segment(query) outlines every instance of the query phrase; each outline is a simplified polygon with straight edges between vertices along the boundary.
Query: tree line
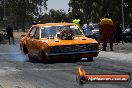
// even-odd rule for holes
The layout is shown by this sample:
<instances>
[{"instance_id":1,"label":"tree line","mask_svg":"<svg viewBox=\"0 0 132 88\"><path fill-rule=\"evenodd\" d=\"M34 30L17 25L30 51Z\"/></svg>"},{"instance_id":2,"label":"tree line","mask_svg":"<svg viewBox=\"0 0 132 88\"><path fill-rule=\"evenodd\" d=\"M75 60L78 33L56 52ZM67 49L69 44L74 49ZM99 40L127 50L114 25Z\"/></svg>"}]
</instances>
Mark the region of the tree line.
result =
<instances>
[{"instance_id":1,"label":"tree line","mask_svg":"<svg viewBox=\"0 0 132 88\"><path fill-rule=\"evenodd\" d=\"M117 22L121 23L122 21L122 6L123 4L124 10L124 15L126 24L127 23L131 23L132 21L132 0L124 0L124 3L122 4L122 0L70 0L69 5L71 9L71 11L74 15L75 16L76 14L80 14L82 15L82 19L87 20L91 22L99 22L100 18L102 18L105 14L109 13L110 17L115 21L113 22Z\"/></svg>"},{"instance_id":2,"label":"tree line","mask_svg":"<svg viewBox=\"0 0 132 88\"><path fill-rule=\"evenodd\" d=\"M0 3L1 4L0 7L0 20L1 24L3 22L3 18L5 17L7 18L6 22L7 22L6 24L10 23L15 26L13 27L16 29L22 28L20 29L26 29L24 28L30 25L28 24L31 24L35 18L36 17L40 14L43 14L41 13L42 11L42 7L44 11L45 10L47 9L47 3L45 3L49 0L2 0Z\"/></svg>"},{"instance_id":3,"label":"tree line","mask_svg":"<svg viewBox=\"0 0 132 88\"><path fill-rule=\"evenodd\" d=\"M122 7L123 5L124 11L124 15L125 23L126 25L132 23L132 0L124 0L124 3L122 4L122 0L69 0L69 4L68 2L69 8L68 13L64 12L64 10L56 10L52 9L47 13L40 17L42 18L39 18L44 20L48 18L49 19L51 20L46 21L44 22L49 22L47 21L54 22L62 22L60 21L72 22L72 20L76 18L77 15L79 15L81 20L82 20L83 23L88 22L98 23L102 17L104 17L105 14L109 14L112 19L113 19L114 23L117 23L122 24Z\"/></svg>"}]
</instances>

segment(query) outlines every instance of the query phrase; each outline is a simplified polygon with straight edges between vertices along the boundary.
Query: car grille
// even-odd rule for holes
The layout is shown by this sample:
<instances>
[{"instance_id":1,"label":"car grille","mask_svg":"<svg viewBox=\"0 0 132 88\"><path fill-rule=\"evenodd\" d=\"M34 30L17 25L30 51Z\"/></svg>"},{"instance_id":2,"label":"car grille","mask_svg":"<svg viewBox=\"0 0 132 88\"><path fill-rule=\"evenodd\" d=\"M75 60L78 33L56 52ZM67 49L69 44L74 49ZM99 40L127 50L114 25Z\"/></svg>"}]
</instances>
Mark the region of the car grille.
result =
<instances>
[{"instance_id":1,"label":"car grille","mask_svg":"<svg viewBox=\"0 0 132 88\"><path fill-rule=\"evenodd\" d=\"M58 46L52 47L51 52L52 53L64 53L77 52L82 52L89 51L96 50L96 44L89 44L87 45L72 45L62 46Z\"/></svg>"}]
</instances>

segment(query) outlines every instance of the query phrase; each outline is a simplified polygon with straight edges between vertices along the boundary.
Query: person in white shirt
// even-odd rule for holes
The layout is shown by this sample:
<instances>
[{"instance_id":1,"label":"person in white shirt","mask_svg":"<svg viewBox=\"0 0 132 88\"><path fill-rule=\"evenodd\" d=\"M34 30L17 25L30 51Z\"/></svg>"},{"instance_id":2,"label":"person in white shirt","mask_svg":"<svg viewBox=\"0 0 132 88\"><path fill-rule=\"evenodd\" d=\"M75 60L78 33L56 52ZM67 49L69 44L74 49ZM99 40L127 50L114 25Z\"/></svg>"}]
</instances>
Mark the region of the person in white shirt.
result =
<instances>
[{"instance_id":1,"label":"person in white shirt","mask_svg":"<svg viewBox=\"0 0 132 88\"><path fill-rule=\"evenodd\" d=\"M91 31L88 24L84 24L82 28L84 30L84 34L88 37L92 36L91 35Z\"/></svg>"}]
</instances>

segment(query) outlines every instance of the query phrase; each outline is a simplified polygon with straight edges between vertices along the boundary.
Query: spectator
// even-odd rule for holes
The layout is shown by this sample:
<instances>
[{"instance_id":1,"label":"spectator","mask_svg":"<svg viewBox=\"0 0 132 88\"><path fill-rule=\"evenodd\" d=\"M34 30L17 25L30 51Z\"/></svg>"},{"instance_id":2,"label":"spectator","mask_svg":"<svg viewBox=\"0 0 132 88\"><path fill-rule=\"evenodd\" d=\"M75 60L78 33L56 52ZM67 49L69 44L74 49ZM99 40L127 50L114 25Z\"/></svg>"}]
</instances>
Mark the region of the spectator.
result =
<instances>
[{"instance_id":1,"label":"spectator","mask_svg":"<svg viewBox=\"0 0 132 88\"><path fill-rule=\"evenodd\" d=\"M84 24L82 28L84 32L84 33L87 37L91 37L91 31L88 24Z\"/></svg>"},{"instance_id":2,"label":"spectator","mask_svg":"<svg viewBox=\"0 0 132 88\"><path fill-rule=\"evenodd\" d=\"M102 43L103 48L102 51L106 51L107 41L108 40L109 40L110 46L110 50L113 51L113 34L115 30L115 27L114 27L112 19L111 20L107 14L105 17L105 18L102 19L99 26L99 31L100 31L102 35L102 39L103 45Z\"/></svg>"},{"instance_id":3,"label":"spectator","mask_svg":"<svg viewBox=\"0 0 132 88\"><path fill-rule=\"evenodd\" d=\"M74 19L73 22L74 23L78 25L80 28L80 19Z\"/></svg>"},{"instance_id":4,"label":"spectator","mask_svg":"<svg viewBox=\"0 0 132 88\"><path fill-rule=\"evenodd\" d=\"M118 45L118 44L122 39L122 30L119 24L117 22L116 24L115 27L116 25L115 37L116 45Z\"/></svg>"},{"instance_id":5,"label":"spectator","mask_svg":"<svg viewBox=\"0 0 132 88\"><path fill-rule=\"evenodd\" d=\"M80 27L82 26L82 21L80 19L80 15L76 15L74 20L72 22L76 24Z\"/></svg>"},{"instance_id":6,"label":"spectator","mask_svg":"<svg viewBox=\"0 0 132 88\"><path fill-rule=\"evenodd\" d=\"M9 46L11 44L10 39L11 37L12 39L13 44L16 44L14 42L13 29L9 23L6 29L7 35L7 37L9 41Z\"/></svg>"}]
</instances>

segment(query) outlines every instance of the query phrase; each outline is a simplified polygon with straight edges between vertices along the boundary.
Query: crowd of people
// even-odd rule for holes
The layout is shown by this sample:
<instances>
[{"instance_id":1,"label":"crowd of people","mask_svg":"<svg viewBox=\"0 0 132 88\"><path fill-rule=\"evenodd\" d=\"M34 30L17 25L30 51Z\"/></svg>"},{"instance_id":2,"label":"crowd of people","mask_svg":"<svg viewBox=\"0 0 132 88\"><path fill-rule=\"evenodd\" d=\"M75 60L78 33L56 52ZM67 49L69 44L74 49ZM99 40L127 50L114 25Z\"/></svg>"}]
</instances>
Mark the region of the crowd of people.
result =
<instances>
[{"instance_id":1,"label":"crowd of people","mask_svg":"<svg viewBox=\"0 0 132 88\"><path fill-rule=\"evenodd\" d=\"M110 17L109 14L106 14L102 19L101 17L99 24L98 22L99 26L99 35L101 35L101 39L98 40L101 40L97 42L102 42L102 49L100 50L105 51L106 51L107 43L108 41L110 45L110 51L113 51L113 42L117 43L114 45L118 45L118 43L122 41L123 44L122 32L122 28L121 25L117 22L114 23ZM93 30L89 24L89 22L84 23L83 25L79 25L79 23L81 20L78 18L75 20L79 19L78 21L78 25L82 27L83 31L86 36L91 38L92 36L92 30ZM73 21L73 23L77 23L75 22Z\"/></svg>"}]
</instances>

